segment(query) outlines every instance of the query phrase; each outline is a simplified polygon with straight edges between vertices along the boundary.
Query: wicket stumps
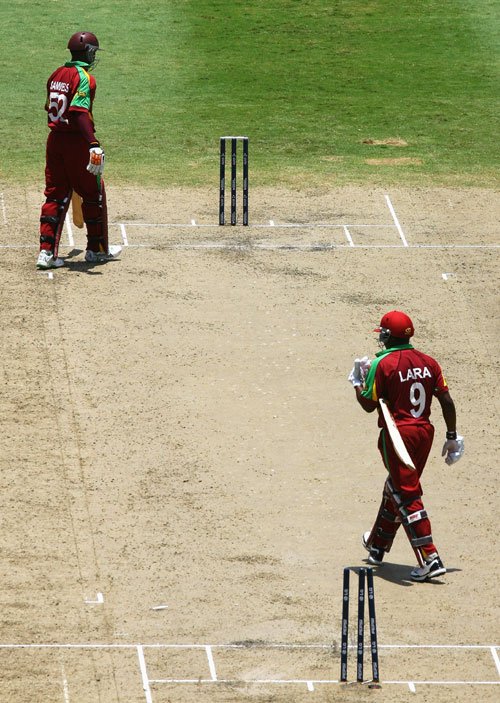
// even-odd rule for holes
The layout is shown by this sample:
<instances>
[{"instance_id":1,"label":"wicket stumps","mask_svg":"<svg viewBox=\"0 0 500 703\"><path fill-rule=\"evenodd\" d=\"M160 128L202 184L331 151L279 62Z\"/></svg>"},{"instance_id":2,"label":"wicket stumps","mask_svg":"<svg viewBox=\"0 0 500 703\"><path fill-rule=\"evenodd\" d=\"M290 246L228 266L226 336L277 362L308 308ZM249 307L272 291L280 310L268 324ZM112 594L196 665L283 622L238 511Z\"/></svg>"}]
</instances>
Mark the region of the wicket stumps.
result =
<instances>
[{"instance_id":1,"label":"wicket stumps","mask_svg":"<svg viewBox=\"0 0 500 703\"><path fill-rule=\"evenodd\" d=\"M356 679L359 684L364 682L364 640L365 618L365 607L366 593L368 597L368 607L370 638L370 645L372 668L372 680L369 685L379 687L379 673L378 650L375 606L373 572L372 568L358 568L358 609L357 632L357 656ZM350 567L345 567L343 574L341 645L341 661L340 682L347 682L348 654L349 611L350 591Z\"/></svg>"},{"instance_id":2,"label":"wicket stumps","mask_svg":"<svg viewBox=\"0 0 500 703\"><path fill-rule=\"evenodd\" d=\"M248 217L248 147L249 141L248 137L240 136L227 136L220 138L220 177L219 200L219 225L225 225L225 183L226 161L226 143L229 139L231 143L231 225L237 225L237 188L236 184L237 174L237 147L238 141L242 141L242 150L243 162L242 167L243 189L242 216L242 223L245 227L249 224Z\"/></svg>"}]
</instances>

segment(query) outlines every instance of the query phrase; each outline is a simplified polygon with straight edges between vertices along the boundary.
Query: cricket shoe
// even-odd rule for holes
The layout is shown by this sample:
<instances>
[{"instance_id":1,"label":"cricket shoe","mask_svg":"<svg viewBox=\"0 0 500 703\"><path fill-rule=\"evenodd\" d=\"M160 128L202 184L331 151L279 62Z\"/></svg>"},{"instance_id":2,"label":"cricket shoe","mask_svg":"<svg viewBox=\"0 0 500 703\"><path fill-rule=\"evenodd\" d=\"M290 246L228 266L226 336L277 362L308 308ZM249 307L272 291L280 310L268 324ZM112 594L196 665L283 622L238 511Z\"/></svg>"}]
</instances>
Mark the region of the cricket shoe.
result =
<instances>
[{"instance_id":1,"label":"cricket shoe","mask_svg":"<svg viewBox=\"0 0 500 703\"><path fill-rule=\"evenodd\" d=\"M121 247L117 245L110 245L107 252L95 252L91 250L87 250L85 254L85 261L89 263L99 263L108 261L116 259L122 251Z\"/></svg>"},{"instance_id":2,"label":"cricket shoe","mask_svg":"<svg viewBox=\"0 0 500 703\"><path fill-rule=\"evenodd\" d=\"M362 543L364 547L369 553L368 562L373 565L378 565L382 564L383 559L385 551L383 548L368 545L368 540L371 533L368 531L363 534L362 539Z\"/></svg>"},{"instance_id":3,"label":"cricket shoe","mask_svg":"<svg viewBox=\"0 0 500 703\"><path fill-rule=\"evenodd\" d=\"M423 566L414 568L409 576L415 581L422 582L446 573L446 569L443 564L437 553L434 553L428 557Z\"/></svg>"},{"instance_id":4,"label":"cricket shoe","mask_svg":"<svg viewBox=\"0 0 500 703\"><path fill-rule=\"evenodd\" d=\"M41 250L39 254L37 262L36 267L41 270L45 270L53 268L59 268L64 266L64 261L58 257L54 258L53 254L49 251L45 250Z\"/></svg>"}]
</instances>

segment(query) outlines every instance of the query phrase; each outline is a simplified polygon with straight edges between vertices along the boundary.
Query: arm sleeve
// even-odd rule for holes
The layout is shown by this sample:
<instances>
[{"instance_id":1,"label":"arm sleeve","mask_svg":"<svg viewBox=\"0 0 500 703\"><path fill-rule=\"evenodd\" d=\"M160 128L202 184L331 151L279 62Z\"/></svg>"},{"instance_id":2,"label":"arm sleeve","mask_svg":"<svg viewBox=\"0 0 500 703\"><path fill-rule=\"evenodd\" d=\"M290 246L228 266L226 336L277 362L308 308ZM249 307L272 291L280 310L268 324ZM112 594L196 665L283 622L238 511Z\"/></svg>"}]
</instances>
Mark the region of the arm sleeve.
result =
<instances>
[{"instance_id":1,"label":"arm sleeve","mask_svg":"<svg viewBox=\"0 0 500 703\"><path fill-rule=\"evenodd\" d=\"M71 119L90 146L99 146L99 142L95 136L93 123L88 112L86 111L73 111Z\"/></svg>"},{"instance_id":2,"label":"arm sleeve","mask_svg":"<svg viewBox=\"0 0 500 703\"><path fill-rule=\"evenodd\" d=\"M436 366L435 370L436 376L436 383L434 391L434 395L438 396L444 393L449 390L446 380L441 369L440 365L436 361Z\"/></svg>"},{"instance_id":3,"label":"arm sleeve","mask_svg":"<svg viewBox=\"0 0 500 703\"><path fill-rule=\"evenodd\" d=\"M78 76L78 82L72 99L70 105L70 109L81 109L90 111L92 106L91 89L91 79L89 73L79 66L75 66Z\"/></svg>"}]
</instances>

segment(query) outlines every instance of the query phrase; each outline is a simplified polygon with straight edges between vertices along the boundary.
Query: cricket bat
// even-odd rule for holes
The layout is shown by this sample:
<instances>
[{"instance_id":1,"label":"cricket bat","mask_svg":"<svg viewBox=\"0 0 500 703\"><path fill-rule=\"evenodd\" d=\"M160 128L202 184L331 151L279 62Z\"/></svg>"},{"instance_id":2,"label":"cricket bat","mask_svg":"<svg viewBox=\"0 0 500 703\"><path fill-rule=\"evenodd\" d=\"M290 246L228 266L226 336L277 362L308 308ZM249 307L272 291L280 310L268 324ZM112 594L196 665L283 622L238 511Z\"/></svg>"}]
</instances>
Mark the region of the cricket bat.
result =
<instances>
[{"instance_id":1,"label":"cricket bat","mask_svg":"<svg viewBox=\"0 0 500 703\"><path fill-rule=\"evenodd\" d=\"M393 417L384 399L380 397L379 402L390 437L395 451L398 456L405 465L412 470L416 470L416 469L406 447Z\"/></svg>"},{"instance_id":2,"label":"cricket bat","mask_svg":"<svg viewBox=\"0 0 500 703\"><path fill-rule=\"evenodd\" d=\"M82 198L77 193L73 191L71 200L72 208L72 220L74 225L79 228L83 228L84 224L83 214L82 209Z\"/></svg>"}]
</instances>

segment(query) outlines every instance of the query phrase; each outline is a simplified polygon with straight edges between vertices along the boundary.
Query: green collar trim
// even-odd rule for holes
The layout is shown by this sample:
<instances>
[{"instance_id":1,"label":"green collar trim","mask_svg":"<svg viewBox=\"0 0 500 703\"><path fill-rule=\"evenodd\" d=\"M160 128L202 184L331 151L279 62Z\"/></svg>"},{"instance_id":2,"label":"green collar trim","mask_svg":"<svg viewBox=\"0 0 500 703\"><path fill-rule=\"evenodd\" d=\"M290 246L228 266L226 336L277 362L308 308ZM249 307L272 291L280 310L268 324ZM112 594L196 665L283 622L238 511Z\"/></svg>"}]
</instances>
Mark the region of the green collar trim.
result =
<instances>
[{"instance_id":1,"label":"green collar trim","mask_svg":"<svg viewBox=\"0 0 500 703\"><path fill-rule=\"evenodd\" d=\"M410 343L396 347L392 347L376 353L373 362L370 367L369 371L365 380L365 387L362 392L362 396L372 399L375 376L377 367L380 361L387 355L393 352L414 348Z\"/></svg>"},{"instance_id":2,"label":"green collar trim","mask_svg":"<svg viewBox=\"0 0 500 703\"><path fill-rule=\"evenodd\" d=\"M400 345L402 346L393 347L389 348L376 353L375 356L380 358L392 352L402 350L409 349L413 349L414 347L410 344Z\"/></svg>"}]
</instances>

